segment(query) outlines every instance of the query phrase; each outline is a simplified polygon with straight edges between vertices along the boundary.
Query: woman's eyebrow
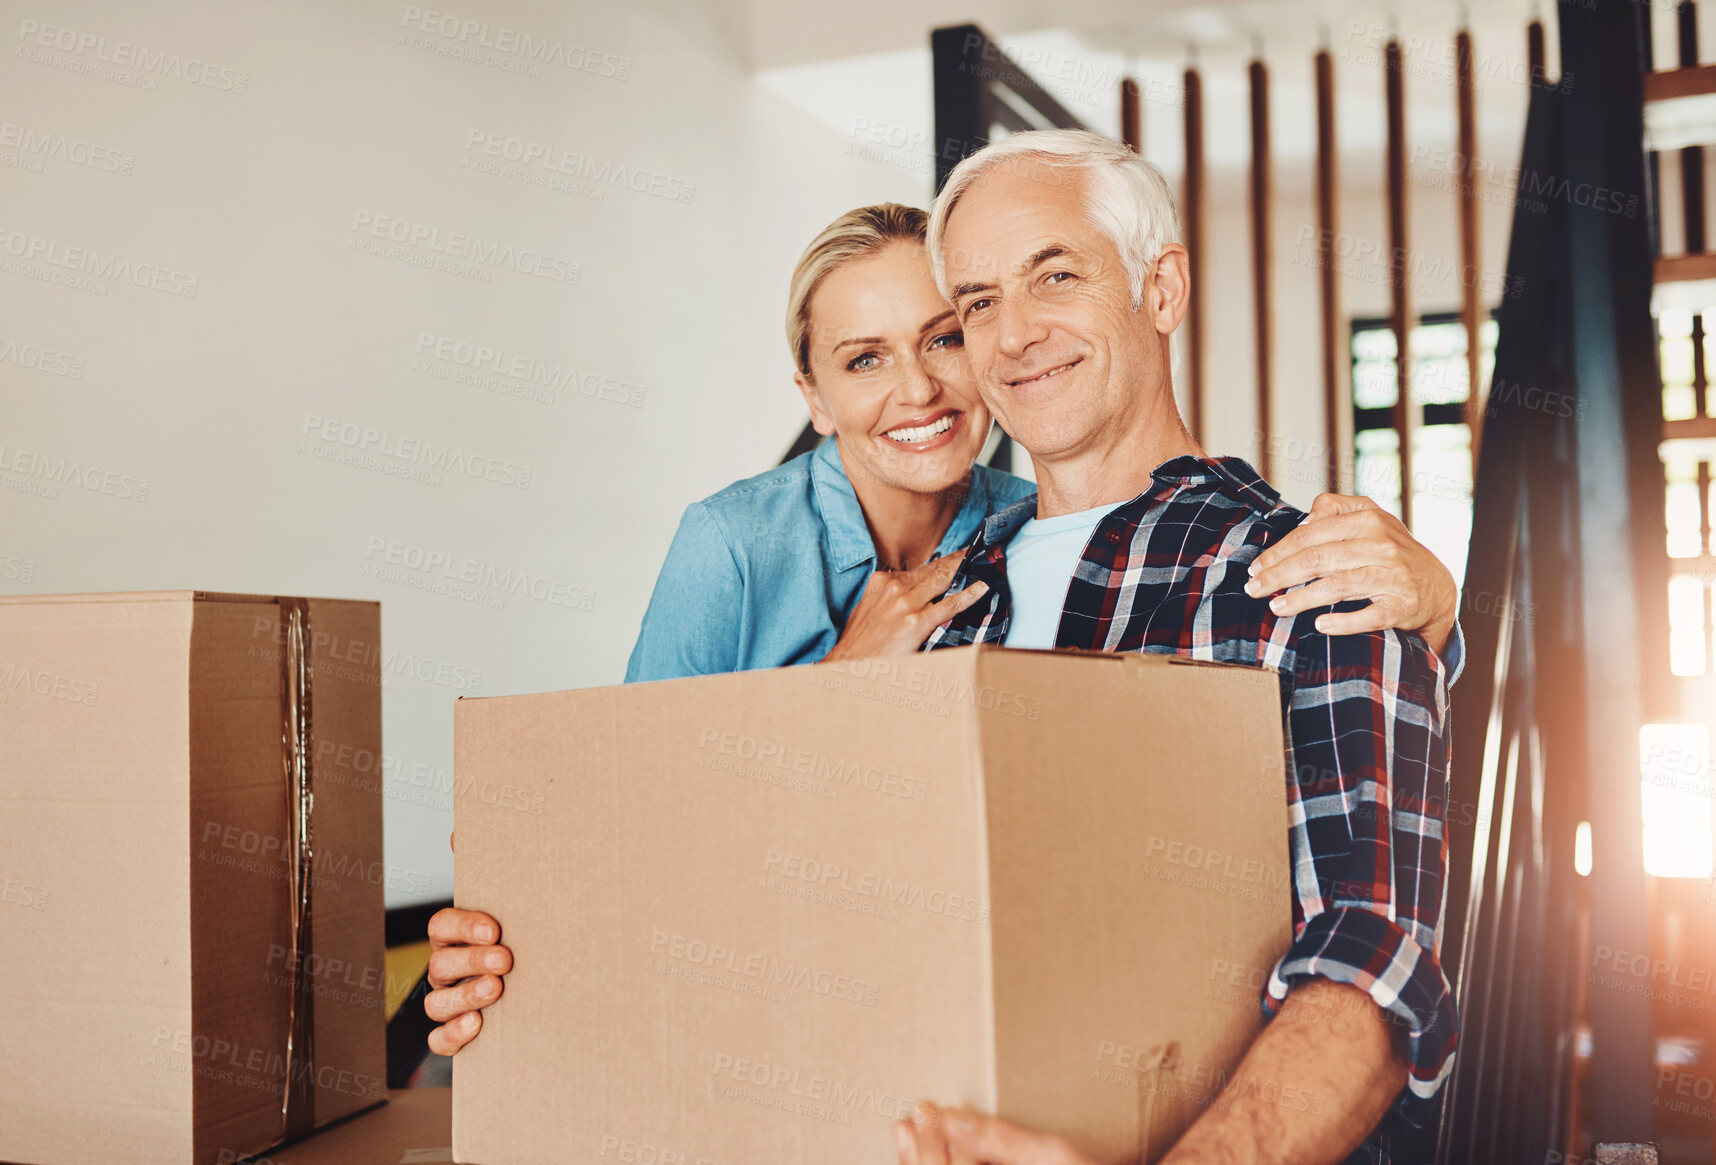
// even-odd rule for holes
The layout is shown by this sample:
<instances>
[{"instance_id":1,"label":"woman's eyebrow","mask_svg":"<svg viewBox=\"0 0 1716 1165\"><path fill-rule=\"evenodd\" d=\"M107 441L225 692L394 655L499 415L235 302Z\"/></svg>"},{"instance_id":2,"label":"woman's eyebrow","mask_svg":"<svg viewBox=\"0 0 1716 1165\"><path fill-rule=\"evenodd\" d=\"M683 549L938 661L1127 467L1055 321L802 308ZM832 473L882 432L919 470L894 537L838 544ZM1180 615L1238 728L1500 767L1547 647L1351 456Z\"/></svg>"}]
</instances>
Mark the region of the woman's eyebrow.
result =
<instances>
[{"instance_id":1,"label":"woman's eyebrow","mask_svg":"<svg viewBox=\"0 0 1716 1165\"><path fill-rule=\"evenodd\" d=\"M832 350L837 352L843 348L854 345L879 345L887 343L884 337L862 337L844 340L834 346Z\"/></svg>"},{"instance_id":2,"label":"woman's eyebrow","mask_svg":"<svg viewBox=\"0 0 1716 1165\"><path fill-rule=\"evenodd\" d=\"M924 323L920 328L920 335L926 334L945 321L954 317L954 311L950 308Z\"/></svg>"}]
</instances>

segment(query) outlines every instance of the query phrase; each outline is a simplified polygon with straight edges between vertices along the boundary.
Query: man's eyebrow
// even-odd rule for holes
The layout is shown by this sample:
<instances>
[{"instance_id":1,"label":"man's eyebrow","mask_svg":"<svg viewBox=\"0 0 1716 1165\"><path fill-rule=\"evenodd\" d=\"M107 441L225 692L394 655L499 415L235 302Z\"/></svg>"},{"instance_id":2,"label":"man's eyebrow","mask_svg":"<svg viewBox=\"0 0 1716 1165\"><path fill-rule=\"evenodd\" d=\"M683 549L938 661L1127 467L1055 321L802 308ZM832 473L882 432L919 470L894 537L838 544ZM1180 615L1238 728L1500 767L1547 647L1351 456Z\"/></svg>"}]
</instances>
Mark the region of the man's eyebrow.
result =
<instances>
[{"instance_id":1,"label":"man's eyebrow","mask_svg":"<svg viewBox=\"0 0 1716 1165\"><path fill-rule=\"evenodd\" d=\"M920 335L927 333L943 322L953 317L955 313L950 309L925 322L920 328Z\"/></svg>"},{"instance_id":2,"label":"man's eyebrow","mask_svg":"<svg viewBox=\"0 0 1716 1165\"><path fill-rule=\"evenodd\" d=\"M1072 254L1072 249L1063 244L1055 243L1044 247L1033 254L1017 269L1019 273L1028 272L1048 260ZM977 292L994 290L998 285L994 283L967 282L956 285L951 292L949 299L956 302L963 296Z\"/></svg>"},{"instance_id":3,"label":"man's eyebrow","mask_svg":"<svg viewBox=\"0 0 1716 1165\"><path fill-rule=\"evenodd\" d=\"M1067 255L1071 253L1070 249L1062 244L1056 243L1045 247L1033 254L1019 269L1021 273L1031 270L1047 260Z\"/></svg>"}]
</instances>

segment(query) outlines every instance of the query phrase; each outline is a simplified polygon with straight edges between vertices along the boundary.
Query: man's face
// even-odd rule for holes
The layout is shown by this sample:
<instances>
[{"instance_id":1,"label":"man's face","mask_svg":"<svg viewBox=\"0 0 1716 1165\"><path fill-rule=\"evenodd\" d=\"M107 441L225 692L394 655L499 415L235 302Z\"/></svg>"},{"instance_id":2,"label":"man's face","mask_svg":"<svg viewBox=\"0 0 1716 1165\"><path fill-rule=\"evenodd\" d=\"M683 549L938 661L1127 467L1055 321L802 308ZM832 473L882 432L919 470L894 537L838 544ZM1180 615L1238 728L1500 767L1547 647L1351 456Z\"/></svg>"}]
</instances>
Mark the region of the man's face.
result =
<instances>
[{"instance_id":1,"label":"man's face","mask_svg":"<svg viewBox=\"0 0 1716 1165\"><path fill-rule=\"evenodd\" d=\"M1037 460L1050 460L1088 450L1141 405L1165 367L1166 335L1159 335L1151 311L1153 288L1146 287L1146 311L1134 311L1120 254L1087 217L1086 180L1081 170L1022 157L1005 162L976 180L952 211L942 239L947 281L979 392L1005 430Z\"/></svg>"}]
</instances>

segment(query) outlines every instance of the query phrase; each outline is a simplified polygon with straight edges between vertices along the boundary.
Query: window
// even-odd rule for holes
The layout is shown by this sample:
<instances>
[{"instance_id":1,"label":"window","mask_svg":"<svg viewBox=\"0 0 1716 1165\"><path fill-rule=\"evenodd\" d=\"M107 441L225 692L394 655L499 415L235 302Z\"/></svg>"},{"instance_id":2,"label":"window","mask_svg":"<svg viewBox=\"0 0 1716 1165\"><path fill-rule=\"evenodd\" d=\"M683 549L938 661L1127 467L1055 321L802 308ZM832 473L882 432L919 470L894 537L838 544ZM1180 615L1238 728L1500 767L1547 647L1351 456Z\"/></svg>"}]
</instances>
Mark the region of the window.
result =
<instances>
[{"instance_id":1,"label":"window","mask_svg":"<svg viewBox=\"0 0 1716 1165\"><path fill-rule=\"evenodd\" d=\"M1463 580L1471 529L1472 439L1464 414L1469 395L1466 331L1457 313L1425 314L1410 334L1410 397L1421 411L1413 438L1412 533ZM1360 319L1352 324L1352 382L1354 406L1354 488L1398 516L1401 508L1401 473L1398 435L1394 429L1393 410L1398 398L1395 336L1388 320ZM1498 326L1492 317L1479 326L1479 376L1485 384L1491 379Z\"/></svg>"},{"instance_id":2,"label":"window","mask_svg":"<svg viewBox=\"0 0 1716 1165\"><path fill-rule=\"evenodd\" d=\"M1698 435L1703 418L1716 415L1716 393L1709 392L1706 372L1716 354L1716 338L1705 332L1704 321L1716 317L1716 309L1699 313L1665 306L1658 313L1659 360L1663 384L1662 412L1672 431L1694 434L1669 437L1660 447L1665 472L1666 548L1671 564L1668 598L1671 670L1679 677L1706 676L1716 669L1716 544L1710 516L1716 512L1716 484L1712 480L1712 466L1716 461L1716 437Z\"/></svg>"}]
</instances>

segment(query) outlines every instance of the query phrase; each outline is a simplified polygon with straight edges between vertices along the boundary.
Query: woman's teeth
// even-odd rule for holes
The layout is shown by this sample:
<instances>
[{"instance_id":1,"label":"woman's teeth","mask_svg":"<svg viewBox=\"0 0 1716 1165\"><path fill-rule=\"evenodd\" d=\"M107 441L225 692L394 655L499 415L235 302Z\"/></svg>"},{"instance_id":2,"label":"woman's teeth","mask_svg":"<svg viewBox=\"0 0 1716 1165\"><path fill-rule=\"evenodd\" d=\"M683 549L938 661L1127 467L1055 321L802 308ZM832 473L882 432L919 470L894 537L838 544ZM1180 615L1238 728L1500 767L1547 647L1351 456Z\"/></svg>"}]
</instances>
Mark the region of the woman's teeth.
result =
<instances>
[{"instance_id":1,"label":"woman's teeth","mask_svg":"<svg viewBox=\"0 0 1716 1165\"><path fill-rule=\"evenodd\" d=\"M889 431L884 435L890 439L900 443L913 444L927 441L951 428L954 422L954 414L948 414L931 423L923 426L897 429Z\"/></svg>"}]
</instances>

